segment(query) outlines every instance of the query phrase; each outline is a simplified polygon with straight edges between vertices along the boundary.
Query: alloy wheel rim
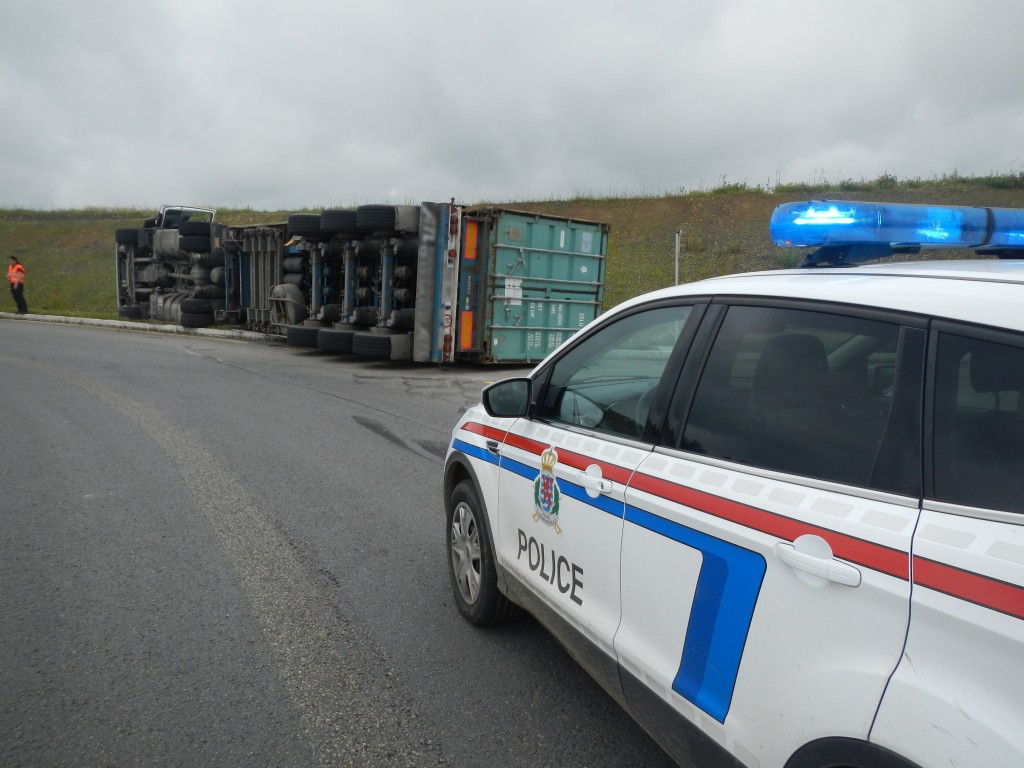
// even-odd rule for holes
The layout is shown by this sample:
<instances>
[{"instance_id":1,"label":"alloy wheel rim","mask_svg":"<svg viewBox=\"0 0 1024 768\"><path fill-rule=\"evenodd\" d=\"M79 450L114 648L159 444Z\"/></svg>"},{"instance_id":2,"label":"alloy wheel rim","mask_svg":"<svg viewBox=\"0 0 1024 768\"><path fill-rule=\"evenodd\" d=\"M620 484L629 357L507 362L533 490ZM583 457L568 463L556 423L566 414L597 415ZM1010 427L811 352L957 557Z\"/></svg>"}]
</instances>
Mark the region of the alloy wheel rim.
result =
<instances>
[{"instance_id":1,"label":"alloy wheel rim","mask_svg":"<svg viewBox=\"0 0 1024 768\"><path fill-rule=\"evenodd\" d=\"M481 579L479 529L472 509L464 502L460 502L455 508L452 521L450 544L452 568L458 590L464 601L468 604L475 603L479 595Z\"/></svg>"}]
</instances>

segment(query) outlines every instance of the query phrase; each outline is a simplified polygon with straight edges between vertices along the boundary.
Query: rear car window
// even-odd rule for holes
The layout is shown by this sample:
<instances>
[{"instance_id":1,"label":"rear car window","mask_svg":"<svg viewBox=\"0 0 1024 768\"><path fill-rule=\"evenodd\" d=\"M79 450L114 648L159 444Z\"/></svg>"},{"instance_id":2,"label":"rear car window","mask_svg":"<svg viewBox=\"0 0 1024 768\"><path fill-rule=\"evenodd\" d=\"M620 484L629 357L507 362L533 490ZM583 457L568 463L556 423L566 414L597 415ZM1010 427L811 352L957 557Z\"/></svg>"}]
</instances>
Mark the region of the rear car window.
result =
<instances>
[{"instance_id":1,"label":"rear car window","mask_svg":"<svg viewBox=\"0 0 1024 768\"><path fill-rule=\"evenodd\" d=\"M728 309L700 377L683 436L682 450L768 469L853 485L872 486L893 406L901 326L895 323L816 311L771 307L733 306Z\"/></svg>"},{"instance_id":2,"label":"rear car window","mask_svg":"<svg viewBox=\"0 0 1024 768\"><path fill-rule=\"evenodd\" d=\"M936 361L933 457L934 495L937 500L977 507L1024 513L1024 411L1021 406L1024 387L1024 347L946 333L939 335Z\"/></svg>"}]
</instances>

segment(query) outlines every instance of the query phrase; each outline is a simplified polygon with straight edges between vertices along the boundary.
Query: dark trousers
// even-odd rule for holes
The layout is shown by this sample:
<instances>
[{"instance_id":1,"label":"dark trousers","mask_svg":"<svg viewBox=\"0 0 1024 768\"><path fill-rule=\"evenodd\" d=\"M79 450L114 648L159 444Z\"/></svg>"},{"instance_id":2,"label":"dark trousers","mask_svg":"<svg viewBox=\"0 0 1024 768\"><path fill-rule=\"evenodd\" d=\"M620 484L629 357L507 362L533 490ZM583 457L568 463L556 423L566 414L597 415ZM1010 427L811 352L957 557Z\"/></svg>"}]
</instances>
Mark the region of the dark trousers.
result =
<instances>
[{"instance_id":1,"label":"dark trousers","mask_svg":"<svg viewBox=\"0 0 1024 768\"><path fill-rule=\"evenodd\" d=\"M27 314L27 308L24 296L24 285L22 284L17 285L11 284L10 288L12 296L17 306L17 314Z\"/></svg>"}]
</instances>

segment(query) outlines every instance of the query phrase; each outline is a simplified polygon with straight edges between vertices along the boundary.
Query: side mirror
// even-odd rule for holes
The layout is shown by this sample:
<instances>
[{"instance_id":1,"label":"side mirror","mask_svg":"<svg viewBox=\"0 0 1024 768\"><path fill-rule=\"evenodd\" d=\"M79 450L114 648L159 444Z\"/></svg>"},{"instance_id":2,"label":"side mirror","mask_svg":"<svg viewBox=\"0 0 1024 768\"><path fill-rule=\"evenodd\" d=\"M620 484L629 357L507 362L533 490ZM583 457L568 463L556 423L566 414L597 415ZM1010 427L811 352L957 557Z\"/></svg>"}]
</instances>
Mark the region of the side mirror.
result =
<instances>
[{"instance_id":1,"label":"side mirror","mask_svg":"<svg viewBox=\"0 0 1024 768\"><path fill-rule=\"evenodd\" d=\"M502 418L517 418L527 415L531 401L532 389L532 379L524 377L508 379L491 385L483 390L481 395L482 403L486 411L490 416Z\"/></svg>"}]
</instances>

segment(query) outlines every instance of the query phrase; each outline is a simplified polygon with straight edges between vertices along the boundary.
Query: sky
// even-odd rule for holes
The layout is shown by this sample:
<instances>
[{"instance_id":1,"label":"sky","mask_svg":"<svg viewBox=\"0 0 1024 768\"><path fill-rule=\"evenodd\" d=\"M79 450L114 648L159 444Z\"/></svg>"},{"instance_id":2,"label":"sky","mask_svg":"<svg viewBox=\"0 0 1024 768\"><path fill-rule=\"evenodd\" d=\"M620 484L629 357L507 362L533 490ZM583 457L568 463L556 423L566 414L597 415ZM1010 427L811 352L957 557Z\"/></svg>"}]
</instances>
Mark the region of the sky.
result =
<instances>
[{"instance_id":1,"label":"sky","mask_svg":"<svg viewBox=\"0 0 1024 768\"><path fill-rule=\"evenodd\" d=\"M464 203L658 195L741 183L769 188L786 183L874 179L886 173L901 179L1024 173L1024 0L515 0L456 3L427 0L85 0L0 0L0 208L57 209L181 204L277 211L455 199Z\"/></svg>"}]
</instances>

